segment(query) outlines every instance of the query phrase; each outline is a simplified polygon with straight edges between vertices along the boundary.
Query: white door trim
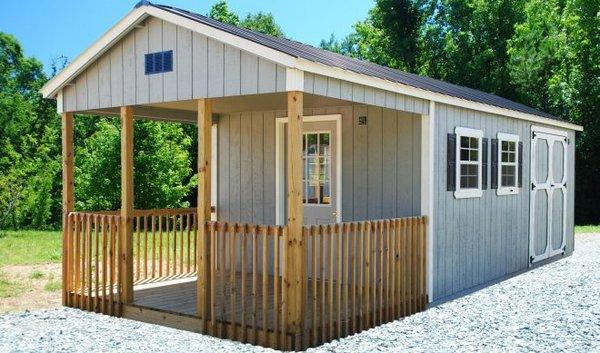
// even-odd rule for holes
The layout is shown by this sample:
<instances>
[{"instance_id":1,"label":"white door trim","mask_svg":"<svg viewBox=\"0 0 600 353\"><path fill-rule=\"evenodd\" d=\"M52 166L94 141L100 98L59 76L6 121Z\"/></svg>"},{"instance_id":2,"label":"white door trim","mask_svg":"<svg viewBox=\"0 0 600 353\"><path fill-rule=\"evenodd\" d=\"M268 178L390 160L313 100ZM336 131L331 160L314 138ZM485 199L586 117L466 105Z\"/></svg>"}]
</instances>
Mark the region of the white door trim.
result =
<instances>
[{"instance_id":1,"label":"white door trim","mask_svg":"<svg viewBox=\"0 0 600 353\"><path fill-rule=\"evenodd\" d=\"M275 157L275 185L275 205L276 203L275 215L276 225L283 225L287 222L284 218L286 203L286 198L284 194L286 180L284 171L285 163L285 154L283 150L284 146L284 126L289 121L287 117L276 118ZM342 216L341 212L342 206L342 126L341 124L342 114L330 114L328 115L315 115L303 117L303 122L311 122L334 121L336 122L336 209L336 222L342 222Z\"/></svg>"},{"instance_id":2,"label":"white door trim","mask_svg":"<svg viewBox=\"0 0 600 353\"><path fill-rule=\"evenodd\" d=\"M567 141L568 135L566 131L557 130L533 125L531 128L532 133L530 145L530 181L532 185L541 186L541 188L531 186L530 197L530 219L529 240L530 266L534 263L554 256L565 252L567 227L566 223L568 194L566 188L568 172L568 146ZM536 256L535 249L535 227L538 225L534 223L535 215L535 197L538 189L547 190L547 222L546 247L543 253ZM553 195L556 189L563 193L562 224L562 240L560 248L556 249L552 249L553 201ZM547 178L543 181L537 180L538 177L535 173L537 140L541 139L548 141L548 157ZM556 141L563 144L563 174L560 182L554 182L553 167L554 156L553 155L553 146Z\"/></svg>"}]
</instances>

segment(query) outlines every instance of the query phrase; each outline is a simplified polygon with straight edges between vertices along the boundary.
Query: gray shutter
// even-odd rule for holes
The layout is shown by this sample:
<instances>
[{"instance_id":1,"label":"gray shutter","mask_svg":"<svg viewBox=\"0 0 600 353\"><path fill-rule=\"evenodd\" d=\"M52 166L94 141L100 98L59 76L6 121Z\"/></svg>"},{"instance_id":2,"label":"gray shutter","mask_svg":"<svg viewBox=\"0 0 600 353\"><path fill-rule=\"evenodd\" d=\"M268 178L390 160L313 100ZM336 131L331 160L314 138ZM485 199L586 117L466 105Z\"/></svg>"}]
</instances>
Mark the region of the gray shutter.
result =
<instances>
[{"instance_id":1,"label":"gray shutter","mask_svg":"<svg viewBox=\"0 0 600 353\"><path fill-rule=\"evenodd\" d=\"M523 143L521 140L518 144L518 186L520 189L523 185Z\"/></svg>"},{"instance_id":2,"label":"gray shutter","mask_svg":"<svg viewBox=\"0 0 600 353\"><path fill-rule=\"evenodd\" d=\"M448 133L447 136L447 191L456 191L456 145L457 141L456 140L457 136L453 133Z\"/></svg>"},{"instance_id":3,"label":"gray shutter","mask_svg":"<svg viewBox=\"0 0 600 353\"><path fill-rule=\"evenodd\" d=\"M491 189L497 189L498 187L498 139L491 139Z\"/></svg>"},{"instance_id":4,"label":"gray shutter","mask_svg":"<svg viewBox=\"0 0 600 353\"><path fill-rule=\"evenodd\" d=\"M488 179L488 139L486 138L482 138L482 189L485 190L487 189Z\"/></svg>"}]
</instances>

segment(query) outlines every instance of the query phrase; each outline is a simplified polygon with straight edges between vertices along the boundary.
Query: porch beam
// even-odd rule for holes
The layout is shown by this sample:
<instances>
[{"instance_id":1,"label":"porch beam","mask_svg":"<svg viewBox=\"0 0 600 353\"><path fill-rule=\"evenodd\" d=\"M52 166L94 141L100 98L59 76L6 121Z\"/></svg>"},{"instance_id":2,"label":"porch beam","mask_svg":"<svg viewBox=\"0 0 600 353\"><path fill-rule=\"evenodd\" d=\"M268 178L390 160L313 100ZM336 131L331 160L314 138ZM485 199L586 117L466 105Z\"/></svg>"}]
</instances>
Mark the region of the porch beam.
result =
<instances>
[{"instance_id":1,"label":"porch beam","mask_svg":"<svg viewBox=\"0 0 600 353\"><path fill-rule=\"evenodd\" d=\"M67 306L70 291L68 279L72 277L70 276L68 263L70 238L70 230L68 226L68 214L74 210L74 145L73 141L74 131L74 119L72 113L61 113L62 137L62 185L63 189L62 202L62 224L63 234L62 271L63 275L62 280L62 305Z\"/></svg>"},{"instance_id":2,"label":"porch beam","mask_svg":"<svg viewBox=\"0 0 600 353\"><path fill-rule=\"evenodd\" d=\"M298 91L289 91L287 98L288 121L287 138L288 144L287 155L287 168L288 172L287 187L287 232L288 242L283 245L287 247L287 258L285 262L284 277L284 283L287 301L286 305L285 322L288 332L294 336L293 345L296 350L300 349L304 313L306 265L304 261L304 245L302 237L303 218L302 189L302 142L303 120L303 93Z\"/></svg>"},{"instance_id":3,"label":"porch beam","mask_svg":"<svg viewBox=\"0 0 600 353\"><path fill-rule=\"evenodd\" d=\"M198 106L197 120L198 130L198 171L197 176L198 180L197 211L198 233L197 245L198 249L197 254L197 267L198 271L197 286L197 314L201 319L204 327L201 329L206 331L206 324L209 312L209 285L208 278L209 272L208 235L206 232L205 222L210 221L211 217L211 142L212 135L211 133L212 117L212 101L208 99L198 99Z\"/></svg>"},{"instance_id":4,"label":"porch beam","mask_svg":"<svg viewBox=\"0 0 600 353\"><path fill-rule=\"evenodd\" d=\"M129 106L125 106L120 108L121 126L121 207L120 214L121 218L120 245L120 261L121 300L124 304L133 302L133 232L132 225L134 194L133 138L133 107Z\"/></svg>"}]
</instances>

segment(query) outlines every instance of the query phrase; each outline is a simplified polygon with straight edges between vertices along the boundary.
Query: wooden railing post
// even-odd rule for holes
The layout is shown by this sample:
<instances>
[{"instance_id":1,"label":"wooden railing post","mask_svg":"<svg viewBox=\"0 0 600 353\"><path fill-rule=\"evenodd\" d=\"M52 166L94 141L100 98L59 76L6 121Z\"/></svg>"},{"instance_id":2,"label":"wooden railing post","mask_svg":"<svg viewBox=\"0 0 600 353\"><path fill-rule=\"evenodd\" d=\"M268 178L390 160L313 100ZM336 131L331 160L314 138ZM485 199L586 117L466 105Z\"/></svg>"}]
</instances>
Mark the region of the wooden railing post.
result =
<instances>
[{"instance_id":1,"label":"wooden railing post","mask_svg":"<svg viewBox=\"0 0 600 353\"><path fill-rule=\"evenodd\" d=\"M209 268L208 241L206 231L205 223L210 220L211 212L211 135L212 113L212 102L207 99L200 99L198 102L198 113L197 117L198 131L198 184L197 217L198 230L197 233L197 267L198 274L197 279L197 314L202 320L204 326L201 331L206 331L206 321L210 312L208 307L209 301Z\"/></svg>"},{"instance_id":2,"label":"wooden railing post","mask_svg":"<svg viewBox=\"0 0 600 353\"><path fill-rule=\"evenodd\" d=\"M120 247L119 266L119 271L121 294L120 298L123 303L131 303L133 300L133 232L132 227L133 205L134 197L133 190L134 186L133 169L133 107L129 106L121 107L120 113L121 117L121 209L120 213L121 217Z\"/></svg>"},{"instance_id":3,"label":"wooden railing post","mask_svg":"<svg viewBox=\"0 0 600 353\"><path fill-rule=\"evenodd\" d=\"M69 280L71 277L69 263L69 259L71 258L73 249L70 248L70 228L68 224L68 214L74 210L74 150L73 146L74 124L72 113L62 113L61 119L62 129L62 175L63 191L62 212L63 241L62 262L62 305L68 305L70 301L69 298L71 289Z\"/></svg>"},{"instance_id":4,"label":"wooden railing post","mask_svg":"<svg viewBox=\"0 0 600 353\"><path fill-rule=\"evenodd\" d=\"M303 92L290 91L287 97L288 120L287 139L288 143L287 150L287 226L288 242L283 245L287 247L284 274L284 288L287 292L287 298L285 318L286 331L293 336L294 349L300 349L302 340L305 292L306 265L304 259L305 252L302 232L303 222L303 210L302 199L303 195L302 182L302 141L303 119Z\"/></svg>"}]
</instances>

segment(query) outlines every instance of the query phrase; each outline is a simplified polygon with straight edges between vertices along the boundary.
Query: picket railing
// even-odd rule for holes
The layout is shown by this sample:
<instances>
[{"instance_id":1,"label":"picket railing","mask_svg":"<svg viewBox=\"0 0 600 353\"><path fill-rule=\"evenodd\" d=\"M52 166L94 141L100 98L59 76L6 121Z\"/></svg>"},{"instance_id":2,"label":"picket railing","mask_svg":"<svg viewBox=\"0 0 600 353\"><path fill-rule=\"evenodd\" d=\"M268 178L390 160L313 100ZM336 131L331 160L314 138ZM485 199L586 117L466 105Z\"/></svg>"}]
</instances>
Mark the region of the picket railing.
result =
<instances>
[{"instance_id":1,"label":"picket railing","mask_svg":"<svg viewBox=\"0 0 600 353\"><path fill-rule=\"evenodd\" d=\"M302 349L355 333L424 310L427 302L426 273L426 217L407 218L307 226L302 227L305 258L302 268L294 269L305 274L305 306L301 337L295 336L294 340L300 339ZM292 336L287 333L284 317L286 301L285 281L287 230L286 226L270 226L225 222L205 222L208 247L207 292L208 304L207 317L203 318L207 334L282 349L291 347ZM121 312L119 265L120 227L121 217L115 212L73 212L68 215L65 236L66 251L63 266L67 306L119 316ZM197 276L196 255L197 220L195 209L162 210L134 211L132 220L133 238L133 277L136 285Z\"/></svg>"},{"instance_id":2,"label":"picket railing","mask_svg":"<svg viewBox=\"0 0 600 353\"><path fill-rule=\"evenodd\" d=\"M67 247L66 255L63 261L64 290L66 294L67 305L85 310L105 313L111 315L120 315L119 261L118 262L120 216L110 213L86 213L72 212L68 216L63 245Z\"/></svg>"},{"instance_id":3,"label":"picket railing","mask_svg":"<svg viewBox=\"0 0 600 353\"><path fill-rule=\"evenodd\" d=\"M282 347L286 338L285 326L283 322L285 295L283 288L283 274L285 254L286 231L285 227L221 222L208 222L206 226L209 237L209 254L210 258L209 273L209 331L211 335L265 346Z\"/></svg>"},{"instance_id":4,"label":"picket railing","mask_svg":"<svg viewBox=\"0 0 600 353\"><path fill-rule=\"evenodd\" d=\"M132 223L133 231L134 284L162 281L171 279L196 276L196 219L197 211L194 207L185 209L178 209L134 210Z\"/></svg>"},{"instance_id":5,"label":"picket railing","mask_svg":"<svg viewBox=\"0 0 600 353\"><path fill-rule=\"evenodd\" d=\"M307 255L307 310L309 318L305 325L304 346L313 346L371 328L423 310L427 304L426 289L426 217L413 217L408 218L311 226L304 227L304 236Z\"/></svg>"}]
</instances>

